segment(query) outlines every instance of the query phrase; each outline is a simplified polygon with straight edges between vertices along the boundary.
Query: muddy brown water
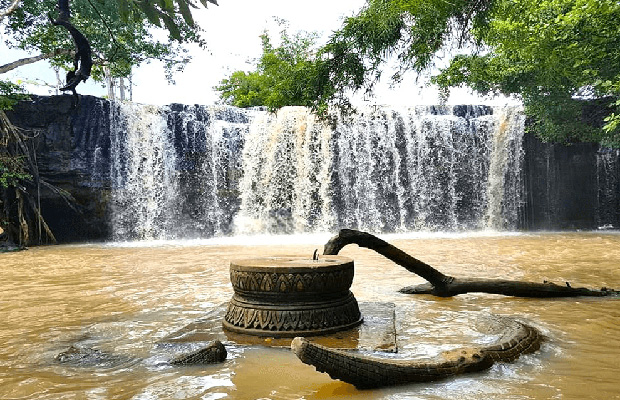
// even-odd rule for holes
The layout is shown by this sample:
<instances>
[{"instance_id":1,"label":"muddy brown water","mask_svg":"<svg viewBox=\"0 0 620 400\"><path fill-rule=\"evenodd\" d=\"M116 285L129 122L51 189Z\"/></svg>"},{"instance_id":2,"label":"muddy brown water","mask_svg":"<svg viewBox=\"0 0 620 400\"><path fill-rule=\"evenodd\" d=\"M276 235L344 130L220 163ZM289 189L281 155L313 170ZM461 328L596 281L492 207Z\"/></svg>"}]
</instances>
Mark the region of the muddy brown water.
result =
<instances>
[{"instance_id":1,"label":"muddy brown water","mask_svg":"<svg viewBox=\"0 0 620 400\"><path fill-rule=\"evenodd\" d=\"M510 364L496 364L491 370L432 383L414 384L363 392L301 363L290 350L257 346L229 346L229 358L224 364L202 367L173 367L160 360L158 342L165 336L204 316L233 295L227 271L230 259L266 255L309 254L328 239L328 235L302 238L271 238L253 246L250 239L216 241L60 246L33 248L24 252L0 254L0 399L338 399L620 399L620 299L521 299L482 294L467 294L448 299L398 294L397 289L424 281L368 250L349 245L340 254L354 258L356 273L352 289L359 301L395 302L399 356L430 358L442 351L471 343L481 343L491 339L473 328L477 320L488 313L512 316L538 327L548 337L541 349ZM434 237L384 237L411 254L451 275L540 281L569 282L574 286L620 288L620 233L591 232L567 234L441 235ZM125 358L115 364L60 364L53 359L75 343Z\"/></svg>"}]
</instances>

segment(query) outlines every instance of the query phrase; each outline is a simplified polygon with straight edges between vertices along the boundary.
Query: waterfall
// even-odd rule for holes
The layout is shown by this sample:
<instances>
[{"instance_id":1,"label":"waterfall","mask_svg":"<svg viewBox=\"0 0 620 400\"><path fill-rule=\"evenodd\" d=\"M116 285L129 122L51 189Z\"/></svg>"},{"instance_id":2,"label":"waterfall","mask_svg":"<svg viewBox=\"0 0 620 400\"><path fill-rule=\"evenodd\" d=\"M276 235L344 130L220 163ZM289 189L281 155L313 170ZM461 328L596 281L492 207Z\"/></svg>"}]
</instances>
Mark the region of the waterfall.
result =
<instances>
[{"instance_id":1,"label":"waterfall","mask_svg":"<svg viewBox=\"0 0 620 400\"><path fill-rule=\"evenodd\" d=\"M167 229L173 224L176 213L174 202L174 195L178 189L178 177L175 170L176 161L172 139L165 118L161 110L153 106L146 106L128 103L113 103L111 107L111 140L112 158L110 175L112 184L111 212L114 240L141 239L157 239L165 237Z\"/></svg>"},{"instance_id":2,"label":"waterfall","mask_svg":"<svg viewBox=\"0 0 620 400\"><path fill-rule=\"evenodd\" d=\"M494 131L488 178L487 191L488 203L486 215L486 227L493 229L513 228L517 226L520 205L523 194L523 187L521 174L523 158L522 142L524 130L525 118L518 108L508 107L499 109L497 113L498 117L497 125Z\"/></svg>"},{"instance_id":3,"label":"waterfall","mask_svg":"<svg viewBox=\"0 0 620 400\"><path fill-rule=\"evenodd\" d=\"M397 232L417 230L515 229L522 191L520 173L523 116L515 109L494 113L493 108L482 106L432 107L411 108L402 110L382 108L364 110L351 119L338 119L333 128L321 123L303 107L284 107L275 115L265 115L254 120L249 131L243 153L243 177L240 188L241 196L240 211L236 218L236 233L280 233L328 231L343 227L379 232Z\"/></svg>"},{"instance_id":4,"label":"waterfall","mask_svg":"<svg viewBox=\"0 0 620 400\"><path fill-rule=\"evenodd\" d=\"M223 106L173 105L162 107L113 103L110 113L111 159L110 163L112 228L115 240L192 238L234 234L324 232L346 227L376 232L437 231L457 231L477 229L516 229L522 193L521 177L523 117L519 110L476 106L422 106L402 109L368 108L350 117L337 117L332 125L320 121L305 107L284 107L274 114L261 110L246 110Z\"/></svg>"},{"instance_id":5,"label":"waterfall","mask_svg":"<svg viewBox=\"0 0 620 400\"><path fill-rule=\"evenodd\" d=\"M248 126L248 112L230 107L187 106L176 104L160 108L152 106L115 102L111 108L110 123L111 147L110 178L112 189L110 203L112 228L115 240L167 239L205 237L230 233L231 220L238 208L237 182L240 168L238 157Z\"/></svg>"},{"instance_id":6,"label":"waterfall","mask_svg":"<svg viewBox=\"0 0 620 400\"><path fill-rule=\"evenodd\" d=\"M235 220L236 233L287 233L312 231L315 226L332 225L330 197L331 131L311 114L308 109L301 107L287 107L280 110L276 116L266 113L255 119L250 127L242 157L244 174L240 186L241 209Z\"/></svg>"}]
</instances>

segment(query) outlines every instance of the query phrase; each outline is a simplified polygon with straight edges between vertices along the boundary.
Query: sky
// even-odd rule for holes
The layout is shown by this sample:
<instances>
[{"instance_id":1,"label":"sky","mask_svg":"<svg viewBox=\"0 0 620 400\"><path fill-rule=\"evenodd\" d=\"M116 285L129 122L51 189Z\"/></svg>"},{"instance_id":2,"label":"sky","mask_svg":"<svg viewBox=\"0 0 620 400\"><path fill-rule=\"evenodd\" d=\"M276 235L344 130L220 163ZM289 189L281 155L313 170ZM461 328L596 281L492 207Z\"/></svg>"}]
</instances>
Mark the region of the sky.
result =
<instances>
[{"instance_id":1,"label":"sky","mask_svg":"<svg viewBox=\"0 0 620 400\"><path fill-rule=\"evenodd\" d=\"M266 28L274 39L278 37L280 30L273 17L288 20L290 33L302 30L319 32L324 40L342 25L343 18L354 15L365 4L365 0L319 0L299 2L287 0L219 0L219 6L210 5L207 9L202 8L194 11L196 22L205 30L204 35L208 49L200 49L196 46L190 46L191 61L182 73L174 74L175 85L169 84L165 78L162 63L155 61L143 65L136 69L133 76L133 102L160 105L173 103L196 104L215 104L218 100L218 93L212 88L236 70L252 70L261 52L260 35ZM358 94L354 99L354 104L405 106L421 104L435 104L439 102L437 91L411 73L398 85L393 87L387 79L379 84L372 99ZM55 94L54 88L40 84L43 81L53 85L56 81L56 75L47 62L43 61L13 71L2 76L13 81L30 82L38 78L39 85L27 84L27 90L37 94ZM515 101L501 98L480 98L466 89L454 89L448 101L453 104L487 104L510 103ZM107 92L102 85L91 80L78 87L78 93L105 96ZM0 48L0 65L28 55L22 52L8 49L2 44Z\"/></svg>"}]
</instances>

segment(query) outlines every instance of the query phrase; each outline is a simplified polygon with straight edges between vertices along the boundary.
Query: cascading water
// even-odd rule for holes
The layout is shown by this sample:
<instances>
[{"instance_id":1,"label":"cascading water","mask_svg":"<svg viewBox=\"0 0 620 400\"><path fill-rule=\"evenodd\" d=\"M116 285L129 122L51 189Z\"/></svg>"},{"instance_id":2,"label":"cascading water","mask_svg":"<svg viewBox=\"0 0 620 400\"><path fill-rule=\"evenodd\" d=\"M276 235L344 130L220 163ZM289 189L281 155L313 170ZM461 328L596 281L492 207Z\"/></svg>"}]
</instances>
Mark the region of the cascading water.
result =
<instances>
[{"instance_id":1,"label":"cascading water","mask_svg":"<svg viewBox=\"0 0 620 400\"><path fill-rule=\"evenodd\" d=\"M521 175L523 158L522 142L524 133L525 115L518 109L513 107L497 109L498 122L494 132L491 156L489 166L487 189L488 206L486 212L486 227L495 229L510 228L517 226L521 201L523 194L522 173Z\"/></svg>"},{"instance_id":2,"label":"cascading water","mask_svg":"<svg viewBox=\"0 0 620 400\"><path fill-rule=\"evenodd\" d=\"M491 107L459 106L455 107L419 107L400 111L388 109L368 110L347 121L339 120L333 130L320 123L304 107L284 108L275 115L266 115L254 120L248 135L243 155L244 176L241 185L241 207L236 220L237 233L284 233L332 230L339 227L386 232L421 230L507 229L515 226L521 197L520 170L523 121L522 114L514 110L496 115Z\"/></svg>"},{"instance_id":3,"label":"cascading water","mask_svg":"<svg viewBox=\"0 0 620 400\"><path fill-rule=\"evenodd\" d=\"M111 134L112 222L116 240L191 238L231 234L322 232L344 227L380 232L428 231L515 228L522 193L520 173L523 115L515 109L494 109L486 106L418 107L400 110L384 108L364 110L351 118L340 119L332 126L322 123L304 107L285 107L274 114L258 110L243 110L231 107L173 105L163 108L115 103L111 109Z\"/></svg>"},{"instance_id":4,"label":"cascading water","mask_svg":"<svg viewBox=\"0 0 620 400\"><path fill-rule=\"evenodd\" d=\"M110 175L112 184L111 212L114 240L143 239L156 239L164 237L167 230L174 222L176 211L174 204L174 195L178 190L178 179L175 168L176 160L172 139L166 123L166 119L161 110L155 107L126 103L116 103L111 105L111 138L112 158Z\"/></svg>"},{"instance_id":5,"label":"cascading water","mask_svg":"<svg viewBox=\"0 0 620 400\"><path fill-rule=\"evenodd\" d=\"M161 108L150 106L121 103L111 106L111 129L112 155L110 176L113 188L111 198L112 227L115 240L167 239L203 237L229 233L232 217L238 208L237 182L240 167L238 156L243 145L243 138L248 128L248 113L231 107L186 106L177 104Z\"/></svg>"},{"instance_id":6,"label":"cascading water","mask_svg":"<svg viewBox=\"0 0 620 400\"><path fill-rule=\"evenodd\" d=\"M254 120L250 127L242 157L244 174L240 184L241 209L235 220L236 233L260 233L269 232L287 233L312 231L314 227L332 223L331 201L330 190L331 182L332 132L315 118L305 107L287 107L280 110L277 116L265 113Z\"/></svg>"},{"instance_id":7,"label":"cascading water","mask_svg":"<svg viewBox=\"0 0 620 400\"><path fill-rule=\"evenodd\" d=\"M241 162L239 155L244 144L244 139L249 128L249 120L253 112L230 107L187 106L176 104L171 106L168 115L168 127L175 137L175 147L178 164L180 189L176 194L175 202L178 208L179 215L175 224L174 237L183 238L209 237L231 233L231 222L239 207L238 179L240 178Z\"/></svg>"}]
</instances>

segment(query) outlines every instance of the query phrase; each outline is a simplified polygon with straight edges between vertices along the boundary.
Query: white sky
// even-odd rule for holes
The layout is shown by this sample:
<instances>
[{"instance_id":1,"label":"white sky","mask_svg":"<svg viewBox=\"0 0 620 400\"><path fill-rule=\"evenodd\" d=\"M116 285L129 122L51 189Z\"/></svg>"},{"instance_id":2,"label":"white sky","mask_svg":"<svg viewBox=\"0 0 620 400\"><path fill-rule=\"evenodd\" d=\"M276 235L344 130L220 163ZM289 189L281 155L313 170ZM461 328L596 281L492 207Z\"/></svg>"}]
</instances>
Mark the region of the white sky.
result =
<instances>
[{"instance_id":1,"label":"white sky","mask_svg":"<svg viewBox=\"0 0 620 400\"><path fill-rule=\"evenodd\" d=\"M219 0L220 6L210 5L208 9L195 10L196 21L203 28L208 47L205 51L194 46L190 49L193 59L183 72L174 76L176 85L168 84L164 76L162 64L156 61L142 66L134 72L133 101L140 103L163 105L172 103L199 104L214 104L219 98L213 87L235 70L252 70L254 61L261 55L261 49L259 35L267 28L274 39L278 37L280 29L275 23L274 16L288 21L290 34L300 30L320 32L326 40L330 33L340 27L343 18L354 14L365 4L365 0L316 0L308 2L277 0ZM361 95L357 97L357 103L382 104L397 106L421 104L437 104L438 100L436 89L425 87L424 82L416 82L415 76L411 73L395 88L386 83L378 85L374 99L364 100ZM31 81L38 78L52 85L56 82L55 74L47 62L42 62L22 67L2 76L13 81ZM507 99L482 99L465 90L455 89L448 102L454 104L508 103ZM108 93L101 85L90 80L77 88L79 93L103 96ZM7 48L0 44L0 65L28 55ZM31 92L39 94L55 94L54 90L45 86L26 85Z\"/></svg>"}]
</instances>

